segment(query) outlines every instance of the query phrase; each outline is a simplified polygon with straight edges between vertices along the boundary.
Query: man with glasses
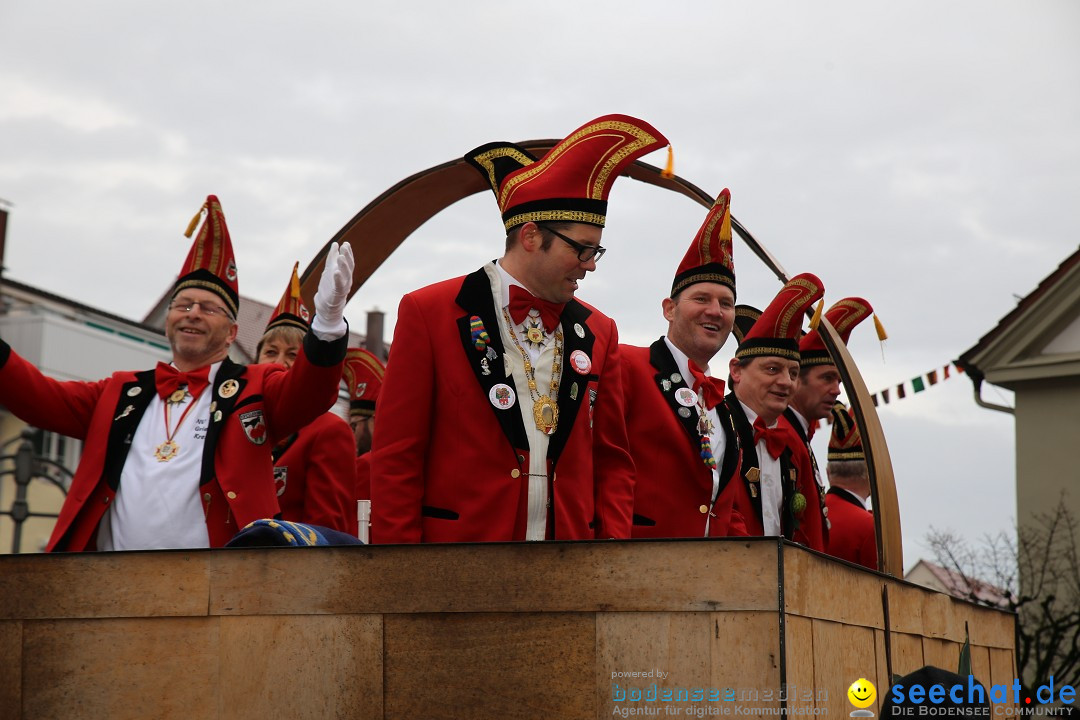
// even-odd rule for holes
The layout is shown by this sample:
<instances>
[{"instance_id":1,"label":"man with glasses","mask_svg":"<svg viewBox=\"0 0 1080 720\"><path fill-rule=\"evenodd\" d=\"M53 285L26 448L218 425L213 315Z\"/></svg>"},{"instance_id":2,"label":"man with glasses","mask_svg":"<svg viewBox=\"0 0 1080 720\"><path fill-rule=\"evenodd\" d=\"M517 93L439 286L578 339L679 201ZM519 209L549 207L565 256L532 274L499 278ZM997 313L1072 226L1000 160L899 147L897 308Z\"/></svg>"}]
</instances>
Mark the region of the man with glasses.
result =
<instances>
[{"instance_id":1,"label":"man with glasses","mask_svg":"<svg viewBox=\"0 0 1080 720\"><path fill-rule=\"evenodd\" d=\"M730 335L735 315L735 289L729 191L725 188L717 198L674 275L670 296L662 301L663 314L668 323L668 333L648 347L622 346L628 432L637 474L633 521L633 537L718 537L747 534L738 508L748 505L738 472L740 452L732 417L724 401L724 381L711 376L709 364Z\"/></svg>"},{"instance_id":2,"label":"man with glasses","mask_svg":"<svg viewBox=\"0 0 1080 720\"><path fill-rule=\"evenodd\" d=\"M47 548L51 551L117 550L220 547L249 522L278 514L270 453L275 443L315 419L336 402L348 331L342 314L352 276L352 250L332 245L315 299L316 317L290 372L276 365L241 366L227 359L228 351L237 334L238 284L232 244L218 198L210 195L203 207L207 215L174 288L166 323L166 336L173 350L173 362L145 372L118 372L99 382L60 382L47 377L0 342L0 400L14 415L34 426L84 440L84 452Z\"/></svg>"},{"instance_id":3,"label":"man with glasses","mask_svg":"<svg viewBox=\"0 0 1080 720\"><path fill-rule=\"evenodd\" d=\"M616 328L612 320L574 298L580 282L605 252L600 245L610 187L626 166L667 141L649 125L630 116L608 115L586 123L538 160L511 143L491 143L465 156L495 191L507 235L504 256L473 273L418 290L403 296L382 391L371 459L372 541L380 543L535 540L629 537L633 498L633 464L628 454Z\"/></svg>"}]
</instances>

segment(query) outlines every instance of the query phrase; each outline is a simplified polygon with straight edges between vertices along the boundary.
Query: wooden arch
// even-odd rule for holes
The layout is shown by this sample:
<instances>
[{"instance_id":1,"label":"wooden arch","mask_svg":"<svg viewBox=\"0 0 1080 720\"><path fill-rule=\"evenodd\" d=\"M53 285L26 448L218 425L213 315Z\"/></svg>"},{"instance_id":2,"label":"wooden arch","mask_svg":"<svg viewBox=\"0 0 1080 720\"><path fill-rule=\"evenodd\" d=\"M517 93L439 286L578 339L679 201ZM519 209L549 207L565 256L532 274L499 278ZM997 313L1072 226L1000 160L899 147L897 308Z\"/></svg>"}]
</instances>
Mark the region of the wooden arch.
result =
<instances>
[{"instance_id":1,"label":"wooden arch","mask_svg":"<svg viewBox=\"0 0 1080 720\"><path fill-rule=\"evenodd\" d=\"M474 169L459 158L417 173L396 184L367 205L324 245L304 270L300 278L303 298L310 308L331 242L348 243L353 247L356 262L350 298L388 257L421 225L455 202L491 188ZM867 457L875 516L880 570L896 577L903 577L903 557L899 511L891 460L878 416L860 372L834 328L824 318L819 330L827 348L835 359L853 408ZM708 209L715 198L681 177L662 178L659 168L638 161L629 166L626 174L633 179L684 195ZM774 257L733 217L733 230L776 276L782 284L790 278ZM558 141L547 139L518 143L538 157L546 153Z\"/></svg>"}]
</instances>

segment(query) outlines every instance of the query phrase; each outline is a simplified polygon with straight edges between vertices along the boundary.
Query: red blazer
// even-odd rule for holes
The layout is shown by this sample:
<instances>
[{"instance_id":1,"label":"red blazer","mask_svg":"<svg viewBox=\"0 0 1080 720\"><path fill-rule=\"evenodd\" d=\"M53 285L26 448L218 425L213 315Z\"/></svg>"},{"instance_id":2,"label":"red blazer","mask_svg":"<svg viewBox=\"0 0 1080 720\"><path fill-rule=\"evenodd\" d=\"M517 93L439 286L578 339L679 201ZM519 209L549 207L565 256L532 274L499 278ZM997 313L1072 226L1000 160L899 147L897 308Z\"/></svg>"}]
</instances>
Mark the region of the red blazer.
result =
<instances>
[{"instance_id":1,"label":"red blazer","mask_svg":"<svg viewBox=\"0 0 1080 720\"><path fill-rule=\"evenodd\" d=\"M847 492L831 487L825 499L831 525L828 537L828 553L845 560L877 570L877 549L874 516L860 503Z\"/></svg>"},{"instance_id":2,"label":"red blazer","mask_svg":"<svg viewBox=\"0 0 1080 720\"><path fill-rule=\"evenodd\" d=\"M274 449L274 478L282 519L324 526L354 535L357 529L355 486L355 442L353 433L348 423L332 412L326 412Z\"/></svg>"},{"instance_id":3,"label":"red blazer","mask_svg":"<svg viewBox=\"0 0 1080 720\"><path fill-rule=\"evenodd\" d=\"M725 454L720 460L720 491L714 503L712 473L702 460L696 408L684 417L678 412L685 409L675 400L675 391L689 386L662 337L647 348L621 345L624 392L626 396L626 414L631 453L635 464L636 476L632 536L637 538L703 537L708 516L710 537L748 534L741 514L733 507L738 497L742 508L749 504L744 485L737 476L741 455L732 420L725 404L720 404L717 409L726 439ZM671 380L673 376L680 376L678 383Z\"/></svg>"},{"instance_id":4,"label":"red blazer","mask_svg":"<svg viewBox=\"0 0 1080 720\"><path fill-rule=\"evenodd\" d=\"M274 365L242 366L225 359L217 372L213 388L214 412L205 442L199 492L202 499L211 547L220 547L249 522L278 514L270 451L276 438L285 437L327 410L336 401L347 338L325 344L308 335L304 349L289 373ZM116 493L131 438L154 393L154 370L140 372L122 371L97 382L61 382L47 377L0 341L0 403L28 424L85 441L83 454L48 545L49 552L95 550L97 526ZM221 396L221 385L234 379L239 389L228 398Z\"/></svg>"},{"instance_id":5,"label":"red blazer","mask_svg":"<svg viewBox=\"0 0 1080 720\"><path fill-rule=\"evenodd\" d=\"M782 505L780 509L781 529L785 538L819 551L825 551L820 509L817 505L817 496L808 458L802 458L806 453L804 445L790 426L785 426L789 436L787 446L780 457L781 477L783 494ZM725 399L733 418L742 453L741 473L750 499L750 508L737 507L745 522L748 535L764 535L760 494L756 483L749 480L759 467L753 428L733 391ZM802 493L807 504L801 513L794 513L793 503L796 493ZM784 427L784 420L781 416L779 423Z\"/></svg>"},{"instance_id":6,"label":"red blazer","mask_svg":"<svg viewBox=\"0 0 1080 720\"><path fill-rule=\"evenodd\" d=\"M445 281L405 295L401 300L390 360L379 397L378 421L371 456L372 541L380 543L520 540L524 538L530 453L519 406L498 410L488 398L495 384L514 384L505 374L502 341L488 276L482 269L466 277ZM629 538L633 500L633 464L628 454L616 326L611 319L574 299L565 306L561 319L564 337L563 380L558 394L559 422L548 448L549 486L548 539ZM470 321L478 317L491 341L485 350L477 350L471 337ZM592 360L588 374L577 374L568 358L579 350Z\"/></svg>"}]
</instances>

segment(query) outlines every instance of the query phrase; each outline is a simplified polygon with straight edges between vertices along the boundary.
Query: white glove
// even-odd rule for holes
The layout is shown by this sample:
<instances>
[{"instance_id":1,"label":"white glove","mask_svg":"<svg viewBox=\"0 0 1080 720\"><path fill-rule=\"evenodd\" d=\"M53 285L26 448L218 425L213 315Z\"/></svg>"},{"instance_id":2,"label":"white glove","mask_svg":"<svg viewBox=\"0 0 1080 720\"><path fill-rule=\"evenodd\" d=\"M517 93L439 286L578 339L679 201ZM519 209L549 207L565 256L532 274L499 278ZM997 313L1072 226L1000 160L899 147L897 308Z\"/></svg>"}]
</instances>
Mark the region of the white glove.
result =
<instances>
[{"instance_id":1,"label":"white glove","mask_svg":"<svg viewBox=\"0 0 1080 720\"><path fill-rule=\"evenodd\" d=\"M311 327L317 338L323 341L337 340L346 334L347 328L343 315L353 277L354 259L351 246L347 243L340 246L335 242L330 245L325 264L314 299L315 313Z\"/></svg>"}]
</instances>

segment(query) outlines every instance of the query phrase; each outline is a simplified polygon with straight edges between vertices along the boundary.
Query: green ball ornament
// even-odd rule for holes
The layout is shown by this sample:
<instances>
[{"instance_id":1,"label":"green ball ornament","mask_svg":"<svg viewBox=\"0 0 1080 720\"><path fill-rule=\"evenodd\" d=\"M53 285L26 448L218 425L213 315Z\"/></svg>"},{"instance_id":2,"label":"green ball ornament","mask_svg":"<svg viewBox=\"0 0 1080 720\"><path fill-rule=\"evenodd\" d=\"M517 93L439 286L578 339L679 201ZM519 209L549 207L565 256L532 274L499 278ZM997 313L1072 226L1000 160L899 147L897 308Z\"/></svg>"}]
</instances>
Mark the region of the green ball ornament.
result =
<instances>
[{"instance_id":1,"label":"green ball ornament","mask_svg":"<svg viewBox=\"0 0 1080 720\"><path fill-rule=\"evenodd\" d=\"M791 505L792 512L796 515L801 515L807 507L807 502L805 496L801 493L797 492L792 496Z\"/></svg>"}]
</instances>

